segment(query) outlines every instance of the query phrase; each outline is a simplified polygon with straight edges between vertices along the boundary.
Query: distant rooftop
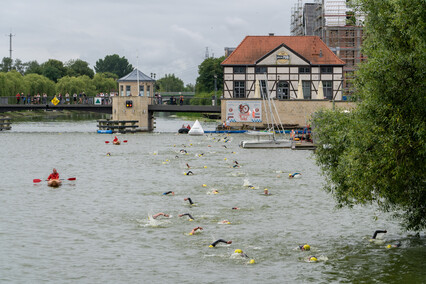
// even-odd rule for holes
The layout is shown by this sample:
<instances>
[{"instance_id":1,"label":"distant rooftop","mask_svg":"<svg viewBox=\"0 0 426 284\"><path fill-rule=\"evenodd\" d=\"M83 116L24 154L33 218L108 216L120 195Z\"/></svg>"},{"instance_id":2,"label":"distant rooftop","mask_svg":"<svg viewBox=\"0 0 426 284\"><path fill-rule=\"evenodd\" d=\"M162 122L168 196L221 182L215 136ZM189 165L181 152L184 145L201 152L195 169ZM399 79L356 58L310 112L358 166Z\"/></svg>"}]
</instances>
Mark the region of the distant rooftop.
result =
<instances>
[{"instance_id":1,"label":"distant rooftop","mask_svg":"<svg viewBox=\"0 0 426 284\"><path fill-rule=\"evenodd\" d=\"M119 79L118 78L118 82L124 82L133 81L137 81L138 79L138 72L139 74L139 81L142 82L154 82L156 81L152 78L148 76L139 70L135 68L132 72L126 75Z\"/></svg>"}]
</instances>

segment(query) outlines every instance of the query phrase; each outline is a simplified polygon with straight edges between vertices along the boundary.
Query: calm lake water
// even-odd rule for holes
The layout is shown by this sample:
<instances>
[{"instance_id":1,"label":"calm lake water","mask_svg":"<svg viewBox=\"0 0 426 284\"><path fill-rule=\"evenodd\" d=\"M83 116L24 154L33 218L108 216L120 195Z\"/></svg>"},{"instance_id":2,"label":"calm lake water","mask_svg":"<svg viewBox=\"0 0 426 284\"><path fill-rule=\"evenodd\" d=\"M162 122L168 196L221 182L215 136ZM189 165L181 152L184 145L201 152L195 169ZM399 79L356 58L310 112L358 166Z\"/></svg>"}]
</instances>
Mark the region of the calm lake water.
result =
<instances>
[{"instance_id":1,"label":"calm lake water","mask_svg":"<svg viewBox=\"0 0 426 284\"><path fill-rule=\"evenodd\" d=\"M72 122L31 122L13 123L11 131L0 132L0 162L1 168L0 203L0 282L15 283L147 283L426 283L425 255L426 235L415 236L401 230L397 222L373 206L336 210L332 197L321 190L324 181L310 151L294 151L287 149L252 150L239 148L238 144L245 136L216 134L197 137L175 134L183 123L194 123L176 118L157 118L157 130L153 133L118 135L121 140L129 140L118 147L104 141L112 141L114 135L96 134L96 120ZM34 185L33 179L45 179L51 171L55 166L63 179L77 177L76 181L64 181L61 188L48 188L45 181ZM376 244L368 241L376 229L387 229L387 233ZM220 244L212 249L208 245L220 238L232 240L232 244ZM148 219L151 215L160 212L171 214L170 218ZM403 244L400 248L386 250L386 245L398 241ZM251 258L234 257L233 252L238 248ZM301 179L288 179L288 173L301 172ZM200 234L187 234L198 225L204 229ZM294 248L307 243L312 251L301 251ZM189 213L196 219L190 222L187 217L178 218L181 213ZM213 130L216 123L202 123L203 128ZM318 258L318 263L306 261L312 254ZM185 175L188 162L194 175ZM190 206L185 197L191 197L197 206ZM264 188L268 188L271 196L262 195ZM161 194L169 190L174 191L174 196ZM240 168L233 168L234 161L238 161ZM229 220L232 224L221 224L221 220ZM211 194L215 188L220 193ZM254 258L255 264L247 263Z\"/></svg>"}]
</instances>

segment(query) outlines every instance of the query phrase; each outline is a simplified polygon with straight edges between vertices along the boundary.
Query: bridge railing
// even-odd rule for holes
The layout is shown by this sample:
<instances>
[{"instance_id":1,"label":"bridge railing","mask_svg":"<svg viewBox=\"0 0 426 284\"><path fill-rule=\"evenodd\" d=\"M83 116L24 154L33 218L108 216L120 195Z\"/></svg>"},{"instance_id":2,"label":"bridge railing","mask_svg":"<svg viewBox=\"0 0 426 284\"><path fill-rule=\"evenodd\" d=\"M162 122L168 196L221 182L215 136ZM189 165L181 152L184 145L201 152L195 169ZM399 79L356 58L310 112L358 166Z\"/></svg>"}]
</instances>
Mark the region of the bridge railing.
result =
<instances>
[{"instance_id":1,"label":"bridge railing","mask_svg":"<svg viewBox=\"0 0 426 284\"><path fill-rule=\"evenodd\" d=\"M180 97L176 96L166 96L164 97L152 97L151 100L151 104L175 105L216 105L214 104L220 105L220 99L217 99L215 103L215 101L214 98L203 98L191 96L186 96L181 99Z\"/></svg>"},{"instance_id":2,"label":"bridge railing","mask_svg":"<svg viewBox=\"0 0 426 284\"><path fill-rule=\"evenodd\" d=\"M216 103L220 106L220 99L214 100L214 98L203 98L191 96L186 96L181 99L180 97L176 96L167 96L161 97L155 96L157 97L150 97L150 104L180 105L213 105ZM15 96L6 96L4 97L0 97L0 104L38 105L53 105L52 101L55 96L48 96L46 98L40 97L40 98L32 96L28 97L29 96L22 97L18 100ZM110 105L112 102L112 97L94 97L90 96L82 97L77 97L75 102L73 97L71 97L67 100L66 98L56 96L59 101L58 105L72 105L76 104L91 105ZM129 100L131 97L129 95Z\"/></svg>"}]
</instances>

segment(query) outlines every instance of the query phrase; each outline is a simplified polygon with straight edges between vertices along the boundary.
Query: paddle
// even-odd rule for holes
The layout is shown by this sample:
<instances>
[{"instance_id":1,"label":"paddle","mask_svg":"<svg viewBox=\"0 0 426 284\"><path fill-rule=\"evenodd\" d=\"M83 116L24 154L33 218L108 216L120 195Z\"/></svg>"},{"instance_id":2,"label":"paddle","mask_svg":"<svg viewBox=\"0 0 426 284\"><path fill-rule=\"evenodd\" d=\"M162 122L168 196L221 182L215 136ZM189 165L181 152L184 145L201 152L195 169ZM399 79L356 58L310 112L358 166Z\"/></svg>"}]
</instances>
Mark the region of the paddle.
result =
<instances>
[{"instance_id":1,"label":"paddle","mask_svg":"<svg viewBox=\"0 0 426 284\"><path fill-rule=\"evenodd\" d=\"M34 184L35 183L38 183L44 180L38 179L33 179ZM75 178L77 177L71 177L73 178L71 178L66 179L72 181L77 179Z\"/></svg>"},{"instance_id":2,"label":"paddle","mask_svg":"<svg viewBox=\"0 0 426 284\"><path fill-rule=\"evenodd\" d=\"M123 143L127 143L129 141L125 140L124 139Z\"/></svg>"}]
</instances>

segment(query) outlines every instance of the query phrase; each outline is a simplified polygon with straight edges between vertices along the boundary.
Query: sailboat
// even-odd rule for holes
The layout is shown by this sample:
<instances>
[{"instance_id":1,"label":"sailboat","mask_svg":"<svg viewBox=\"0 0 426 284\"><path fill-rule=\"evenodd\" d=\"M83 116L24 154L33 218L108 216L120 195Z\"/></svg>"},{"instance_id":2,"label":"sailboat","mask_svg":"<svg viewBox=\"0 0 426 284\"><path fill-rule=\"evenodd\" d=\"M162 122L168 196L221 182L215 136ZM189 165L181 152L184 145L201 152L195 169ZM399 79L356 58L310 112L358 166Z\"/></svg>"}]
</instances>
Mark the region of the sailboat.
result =
<instances>
[{"instance_id":1,"label":"sailboat","mask_svg":"<svg viewBox=\"0 0 426 284\"><path fill-rule=\"evenodd\" d=\"M246 134L257 137L257 139L248 140L244 140L239 143L242 148L291 148L291 141L284 137L285 132L279 117L278 112L275 105L273 101L270 97L268 89L266 89L267 94L263 96L263 104L266 109L266 118L268 127L266 131L248 131Z\"/></svg>"}]
</instances>

